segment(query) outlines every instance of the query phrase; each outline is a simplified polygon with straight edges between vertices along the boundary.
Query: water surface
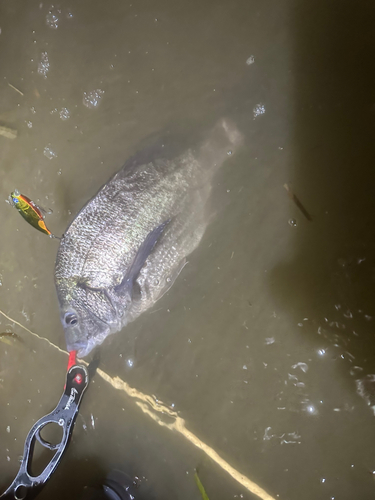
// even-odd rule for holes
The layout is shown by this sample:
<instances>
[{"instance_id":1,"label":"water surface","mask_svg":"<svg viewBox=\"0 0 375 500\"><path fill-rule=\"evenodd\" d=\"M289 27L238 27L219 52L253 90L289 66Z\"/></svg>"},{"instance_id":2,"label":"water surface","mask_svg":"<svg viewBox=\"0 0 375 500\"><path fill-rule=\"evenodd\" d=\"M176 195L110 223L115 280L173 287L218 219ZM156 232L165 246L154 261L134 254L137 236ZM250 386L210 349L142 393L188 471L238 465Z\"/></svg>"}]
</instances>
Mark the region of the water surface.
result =
<instances>
[{"instance_id":1,"label":"water surface","mask_svg":"<svg viewBox=\"0 0 375 500\"><path fill-rule=\"evenodd\" d=\"M46 3L14 1L2 3L0 22L1 61L0 124L19 130L16 140L0 137L1 221L0 310L61 348L65 348L53 280L57 243L31 228L4 200L15 187L54 212L46 221L53 232L60 235L80 208L142 143L166 130L178 130L188 145L220 116L231 116L246 137L243 149L225 164L214 180L213 199L217 214L171 291L149 311L101 346L101 369L173 408L186 422L186 427L242 474L259 484L273 497L288 500L373 498L375 458L371 444L375 437L373 410L356 392L357 380L375 372L373 347L374 315L374 140L374 79L369 67L373 59L373 9L363 2L355 13L350 3L280 1L163 1ZM93 483L115 466L140 479L139 498L200 499L192 474L197 467L210 499L255 498L251 493L178 433L157 424L122 391L114 389L97 374L85 396L69 450L41 498L77 498L84 485ZM14 478L26 435L33 422L52 409L62 393L67 357L1 315L0 329L15 331L24 340L10 345L0 342L0 464L2 489ZM308 221L282 187L287 182L313 219Z\"/></svg>"}]
</instances>

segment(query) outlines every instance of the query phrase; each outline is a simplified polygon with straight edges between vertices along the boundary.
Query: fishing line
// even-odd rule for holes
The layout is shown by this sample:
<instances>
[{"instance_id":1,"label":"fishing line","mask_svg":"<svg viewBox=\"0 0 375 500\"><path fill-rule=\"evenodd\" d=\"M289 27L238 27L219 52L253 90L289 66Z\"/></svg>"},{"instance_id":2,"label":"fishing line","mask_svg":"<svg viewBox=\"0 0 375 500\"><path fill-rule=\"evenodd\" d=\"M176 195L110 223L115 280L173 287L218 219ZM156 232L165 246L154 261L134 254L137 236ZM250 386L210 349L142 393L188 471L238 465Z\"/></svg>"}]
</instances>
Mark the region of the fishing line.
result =
<instances>
[{"instance_id":1,"label":"fishing line","mask_svg":"<svg viewBox=\"0 0 375 500\"><path fill-rule=\"evenodd\" d=\"M130 386L118 376L112 377L98 367L96 372L102 379L108 383L115 389L124 391L129 397L140 400L135 403L141 410L159 425L168 429L179 433L183 436L191 443L202 451L234 479L251 493L255 495L262 500L276 500L257 484L234 468L227 462L212 448L201 440L194 434L186 428L185 420L178 415L175 411L165 405L160 400L156 401L152 396L145 394ZM47 338L40 336L12 318L0 310L0 314L21 328L40 340L47 342L48 344L62 353L69 355L69 353L48 340ZM155 411L173 418L175 420L171 423L167 423L160 419L160 417L151 411L150 407ZM88 365L83 359L78 362Z\"/></svg>"}]
</instances>

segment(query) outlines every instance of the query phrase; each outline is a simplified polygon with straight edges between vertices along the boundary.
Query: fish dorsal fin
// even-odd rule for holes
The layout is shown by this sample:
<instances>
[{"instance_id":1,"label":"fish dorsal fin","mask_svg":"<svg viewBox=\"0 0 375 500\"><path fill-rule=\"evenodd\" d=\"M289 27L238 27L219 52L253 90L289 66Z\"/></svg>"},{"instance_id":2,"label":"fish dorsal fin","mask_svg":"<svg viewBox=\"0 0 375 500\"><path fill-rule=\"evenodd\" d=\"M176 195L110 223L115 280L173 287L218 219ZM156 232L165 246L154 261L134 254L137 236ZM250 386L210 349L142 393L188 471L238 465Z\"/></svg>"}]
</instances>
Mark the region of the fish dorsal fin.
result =
<instances>
[{"instance_id":1,"label":"fish dorsal fin","mask_svg":"<svg viewBox=\"0 0 375 500\"><path fill-rule=\"evenodd\" d=\"M120 294L131 293L134 283L138 276L148 257L164 231L166 226L170 223L170 219L161 224L150 232L140 246L133 261L120 284L115 287L115 291Z\"/></svg>"}]
</instances>

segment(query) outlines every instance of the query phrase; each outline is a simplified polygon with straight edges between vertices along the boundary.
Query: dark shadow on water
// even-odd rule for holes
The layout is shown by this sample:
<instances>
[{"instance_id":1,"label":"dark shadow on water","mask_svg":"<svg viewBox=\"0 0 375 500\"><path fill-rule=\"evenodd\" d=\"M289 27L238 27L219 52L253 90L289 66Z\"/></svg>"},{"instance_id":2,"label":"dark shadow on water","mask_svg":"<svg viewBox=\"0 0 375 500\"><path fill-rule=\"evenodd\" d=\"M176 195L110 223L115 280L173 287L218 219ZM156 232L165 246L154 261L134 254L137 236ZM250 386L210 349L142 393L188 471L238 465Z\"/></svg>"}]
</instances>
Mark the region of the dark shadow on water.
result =
<instances>
[{"instance_id":1,"label":"dark shadow on water","mask_svg":"<svg viewBox=\"0 0 375 500\"><path fill-rule=\"evenodd\" d=\"M296 324L305 316L312 322L318 337L318 327L332 343L337 343L356 358L354 364L364 367L364 374L375 370L374 330L375 320L375 243L374 230L375 208L375 170L374 166L375 148L375 73L373 67L375 56L374 32L375 12L374 5L367 1L354 5L349 2L320 1L316 2L295 2L293 6L293 64L294 86L292 95L294 100L293 169L289 179L295 192L312 216L312 222L308 222L291 200L290 215L297 220L294 236L295 255L273 270L270 282L274 296L281 306L289 311Z\"/></svg>"},{"instance_id":2,"label":"dark shadow on water","mask_svg":"<svg viewBox=\"0 0 375 500\"><path fill-rule=\"evenodd\" d=\"M108 457L104 458L102 463L95 457L89 456L81 459L71 458L66 457L64 463L51 478L49 482L42 491L38 498L42 499L53 498L60 500L70 499L79 500L88 500L97 498L96 495L103 485L108 483L108 474L115 474L115 478L119 477L132 487L132 492L136 494L135 498L141 500L145 500L144 493L141 487L133 484L133 480L123 468L126 464L113 464L113 467L108 467Z\"/></svg>"}]
</instances>

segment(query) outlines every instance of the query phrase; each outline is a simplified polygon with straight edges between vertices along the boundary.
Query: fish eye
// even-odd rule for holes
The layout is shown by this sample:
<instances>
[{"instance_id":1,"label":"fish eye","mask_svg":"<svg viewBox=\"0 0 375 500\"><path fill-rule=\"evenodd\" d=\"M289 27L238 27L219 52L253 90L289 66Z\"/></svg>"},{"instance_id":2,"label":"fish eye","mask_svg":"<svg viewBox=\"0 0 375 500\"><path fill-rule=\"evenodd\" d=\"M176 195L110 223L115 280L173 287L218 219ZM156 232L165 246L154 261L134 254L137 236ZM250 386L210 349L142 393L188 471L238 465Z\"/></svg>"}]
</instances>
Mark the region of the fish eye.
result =
<instances>
[{"instance_id":1,"label":"fish eye","mask_svg":"<svg viewBox=\"0 0 375 500\"><path fill-rule=\"evenodd\" d=\"M73 326L77 324L78 323L78 319L76 315L73 313L72 313L69 312L65 314L64 319L65 323L69 326Z\"/></svg>"},{"instance_id":2,"label":"fish eye","mask_svg":"<svg viewBox=\"0 0 375 500\"><path fill-rule=\"evenodd\" d=\"M13 202L16 203L20 202L19 201L17 198L13 198Z\"/></svg>"}]
</instances>

